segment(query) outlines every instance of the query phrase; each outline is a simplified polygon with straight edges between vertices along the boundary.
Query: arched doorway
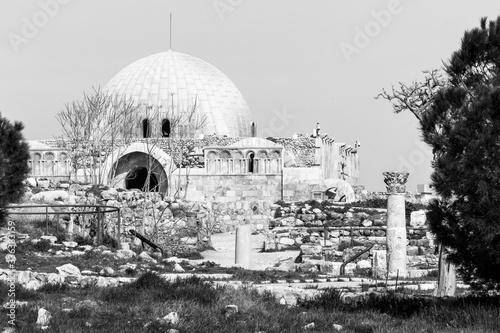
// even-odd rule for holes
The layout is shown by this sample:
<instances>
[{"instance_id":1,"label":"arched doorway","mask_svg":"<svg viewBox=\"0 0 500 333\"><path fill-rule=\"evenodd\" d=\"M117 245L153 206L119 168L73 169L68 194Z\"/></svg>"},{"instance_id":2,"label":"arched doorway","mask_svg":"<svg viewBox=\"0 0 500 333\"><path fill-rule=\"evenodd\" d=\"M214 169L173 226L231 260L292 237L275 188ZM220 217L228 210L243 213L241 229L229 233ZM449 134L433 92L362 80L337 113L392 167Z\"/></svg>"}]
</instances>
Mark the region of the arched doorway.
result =
<instances>
[{"instance_id":1,"label":"arched doorway","mask_svg":"<svg viewBox=\"0 0 500 333\"><path fill-rule=\"evenodd\" d=\"M140 167L129 172L125 179L125 183L126 189L139 189L143 191L159 192L158 180L155 174L149 173L147 168L143 167Z\"/></svg>"}]
</instances>

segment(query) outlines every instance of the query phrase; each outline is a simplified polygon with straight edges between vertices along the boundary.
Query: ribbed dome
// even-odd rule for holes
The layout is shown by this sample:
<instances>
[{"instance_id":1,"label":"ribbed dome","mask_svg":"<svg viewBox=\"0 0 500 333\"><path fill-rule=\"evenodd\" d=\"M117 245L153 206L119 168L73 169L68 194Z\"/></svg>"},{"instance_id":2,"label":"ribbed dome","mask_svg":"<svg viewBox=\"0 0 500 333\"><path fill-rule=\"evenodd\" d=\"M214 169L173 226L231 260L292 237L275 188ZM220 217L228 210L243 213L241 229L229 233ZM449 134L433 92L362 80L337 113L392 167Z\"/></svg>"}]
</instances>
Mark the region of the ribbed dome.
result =
<instances>
[{"instance_id":1,"label":"ribbed dome","mask_svg":"<svg viewBox=\"0 0 500 333\"><path fill-rule=\"evenodd\" d=\"M202 130L204 134L226 135L232 137L243 137L250 136L252 119L248 106L242 95L235 85L219 70L201 59L181 53L170 50L143 58L127 66L111 79L104 89L109 94L125 95L145 104L169 108L173 102L175 112L190 110L196 99L199 107L197 112L206 116L206 122Z\"/></svg>"}]
</instances>

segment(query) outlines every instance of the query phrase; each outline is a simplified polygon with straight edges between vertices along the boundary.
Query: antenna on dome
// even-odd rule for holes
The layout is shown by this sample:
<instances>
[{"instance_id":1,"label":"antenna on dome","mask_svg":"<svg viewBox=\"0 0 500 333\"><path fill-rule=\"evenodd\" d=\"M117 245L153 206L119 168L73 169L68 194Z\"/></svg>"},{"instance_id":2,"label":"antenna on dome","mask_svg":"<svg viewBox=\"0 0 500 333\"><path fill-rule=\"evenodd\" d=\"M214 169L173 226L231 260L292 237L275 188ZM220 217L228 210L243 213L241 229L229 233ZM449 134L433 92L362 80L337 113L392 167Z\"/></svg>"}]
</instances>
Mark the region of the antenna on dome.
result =
<instances>
[{"instance_id":1,"label":"antenna on dome","mask_svg":"<svg viewBox=\"0 0 500 333\"><path fill-rule=\"evenodd\" d=\"M172 13L170 13L170 49L172 49Z\"/></svg>"}]
</instances>

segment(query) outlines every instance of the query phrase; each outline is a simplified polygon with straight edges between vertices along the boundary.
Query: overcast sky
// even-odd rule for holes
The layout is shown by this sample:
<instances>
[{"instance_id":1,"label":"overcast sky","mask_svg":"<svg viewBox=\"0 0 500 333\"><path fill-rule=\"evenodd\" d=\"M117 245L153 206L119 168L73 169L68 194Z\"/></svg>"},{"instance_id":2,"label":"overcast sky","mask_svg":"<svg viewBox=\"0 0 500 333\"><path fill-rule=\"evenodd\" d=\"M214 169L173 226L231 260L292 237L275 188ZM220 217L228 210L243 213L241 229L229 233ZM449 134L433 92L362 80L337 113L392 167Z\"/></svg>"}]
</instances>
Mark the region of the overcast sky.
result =
<instances>
[{"instance_id":1,"label":"overcast sky","mask_svg":"<svg viewBox=\"0 0 500 333\"><path fill-rule=\"evenodd\" d=\"M407 190L414 191L417 183L430 183L430 151L420 140L417 121L411 113L394 114L390 102L373 99L381 90L401 81L408 82L421 77L421 71L440 67L459 46L464 31L477 26L482 15L494 20L500 13L500 3L496 0L481 1L449 0L357 0L37 0L1 0L0 8L0 111L5 118L24 122L26 139L49 139L61 133L55 116L67 102L81 99L83 92L90 92L92 87L103 86L120 70L140 58L169 49L169 12L173 14L173 50L198 57L212 64L228 76L245 96L261 135L288 136L297 133L310 134L318 121L323 132L350 145L360 140L361 182L369 190L384 191L382 171L410 171Z\"/></svg>"}]
</instances>

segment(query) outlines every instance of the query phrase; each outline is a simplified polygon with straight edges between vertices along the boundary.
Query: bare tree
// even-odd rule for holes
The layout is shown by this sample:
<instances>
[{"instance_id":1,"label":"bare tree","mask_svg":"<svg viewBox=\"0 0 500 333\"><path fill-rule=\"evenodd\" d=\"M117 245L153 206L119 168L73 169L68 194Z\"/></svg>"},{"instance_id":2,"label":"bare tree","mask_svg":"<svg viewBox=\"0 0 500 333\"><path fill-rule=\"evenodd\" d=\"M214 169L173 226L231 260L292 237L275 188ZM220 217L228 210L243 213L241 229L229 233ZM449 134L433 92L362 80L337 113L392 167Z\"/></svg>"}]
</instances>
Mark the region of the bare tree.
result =
<instances>
[{"instance_id":1,"label":"bare tree","mask_svg":"<svg viewBox=\"0 0 500 333\"><path fill-rule=\"evenodd\" d=\"M84 93L84 99L66 104L63 110L57 114L56 118L62 127L61 143L68 151L76 177L77 169L82 169L85 181L96 184L102 182L103 176L102 164L108 153L114 149L117 137L126 138L130 136L138 106L133 100L118 96L107 95L99 88L95 89L91 95Z\"/></svg>"},{"instance_id":2,"label":"bare tree","mask_svg":"<svg viewBox=\"0 0 500 333\"><path fill-rule=\"evenodd\" d=\"M446 75L442 70L435 69L423 71L425 78L421 81L414 81L410 84L399 82L399 86L395 89L394 85L389 93L385 89L375 97L376 99L380 98L385 99L391 102L395 113L399 113L403 111L410 111L421 122L423 114L426 112L431 105L435 97L436 93L447 85Z\"/></svg>"}]
</instances>

